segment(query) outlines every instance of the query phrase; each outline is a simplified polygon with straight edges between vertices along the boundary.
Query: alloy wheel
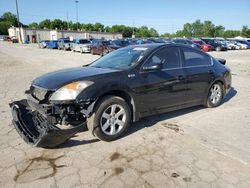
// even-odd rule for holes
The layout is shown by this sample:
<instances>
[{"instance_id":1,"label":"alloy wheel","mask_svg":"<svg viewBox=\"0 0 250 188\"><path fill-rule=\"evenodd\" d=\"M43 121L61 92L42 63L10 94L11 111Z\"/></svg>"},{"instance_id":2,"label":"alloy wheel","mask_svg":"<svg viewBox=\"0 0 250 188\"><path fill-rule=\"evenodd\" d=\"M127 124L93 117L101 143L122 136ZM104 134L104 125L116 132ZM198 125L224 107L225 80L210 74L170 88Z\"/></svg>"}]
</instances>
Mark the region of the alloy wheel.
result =
<instances>
[{"instance_id":1,"label":"alloy wheel","mask_svg":"<svg viewBox=\"0 0 250 188\"><path fill-rule=\"evenodd\" d=\"M122 106L117 104L114 104L106 108L102 114L100 121L100 126L103 132L108 135L115 135L121 131L125 124L126 120L126 114L125 110Z\"/></svg>"},{"instance_id":2,"label":"alloy wheel","mask_svg":"<svg viewBox=\"0 0 250 188\"><path fill-rule=\"evenodd\" d=\"M220 102L220 101L222 97L222 89L220 85L219 84L215 84L211 87L210 92L209 99L211 103L215 105Z\"/></svg>"}]
</instances>

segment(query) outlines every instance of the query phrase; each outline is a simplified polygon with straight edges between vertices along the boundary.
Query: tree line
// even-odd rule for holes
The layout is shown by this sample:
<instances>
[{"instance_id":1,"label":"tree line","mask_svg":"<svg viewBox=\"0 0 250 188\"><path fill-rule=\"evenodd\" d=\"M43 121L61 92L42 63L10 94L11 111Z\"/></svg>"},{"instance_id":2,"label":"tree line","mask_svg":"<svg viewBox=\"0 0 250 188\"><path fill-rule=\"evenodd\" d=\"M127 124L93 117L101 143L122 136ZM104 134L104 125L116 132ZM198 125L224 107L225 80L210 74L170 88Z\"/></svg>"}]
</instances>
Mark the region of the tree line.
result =
<instances>
[{"instance_id":1,"label":"tree line","mask_svg":"<svg viewBox=\"0 0 250 188\"><path fill-rule=\"evenodd\" d=\"M71 21L68 22L60 19L49 20L51 19L46 19L38 23L34 22L28 25L20 23L23 27L35 29L47 29L70 30L93 31L103 32L107 32L122 33L124 38L129 38L133 36L141 38L144 37L169 37L167 38L174 37L221 37L230 38L238 36L242 36L250 38L250 30L247 26L243 26L241 30L225 30L224 26L219 25L217 26L210 21L206 21L202 22L199 19L192 23L188 23L184 24L182 30L179 30L174 33L166 33L161 35L153 28L149 28L146 26L137 27L133 27L122 25L105 26L101 23L74 23ZM18 27L18 21L15 15L9 12L5 12L0 18L0 35L7 35L9 27L13 26Z\"/></svg>"}]
</instances>

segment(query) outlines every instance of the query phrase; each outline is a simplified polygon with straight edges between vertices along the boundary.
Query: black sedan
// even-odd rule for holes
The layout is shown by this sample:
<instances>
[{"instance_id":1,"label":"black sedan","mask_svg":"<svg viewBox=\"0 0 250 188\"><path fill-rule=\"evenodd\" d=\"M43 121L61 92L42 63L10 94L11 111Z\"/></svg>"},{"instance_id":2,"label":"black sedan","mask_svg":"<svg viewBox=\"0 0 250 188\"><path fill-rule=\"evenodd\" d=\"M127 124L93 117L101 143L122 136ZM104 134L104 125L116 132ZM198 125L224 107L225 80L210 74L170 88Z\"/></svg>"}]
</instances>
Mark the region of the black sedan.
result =
<instances>
[{"instance_id":1,"label":"black sedan","mask_svg":"<svg viewBox=\"0 0 250 188\"><path fill-rule=\"evenodd\" d=\"M108 141L114 140L122 136L127 130L132 122L138 121L141 118L152 115L197 105L203 105L209 107L216 107L221 104L223 99L231 87L231 71L224 65L226 61L222 59L218 60L203 52L185 45L171 44L148 44L123 48L106 55L87 66L62 70L46 74L34 80L29 90L26 91L27 99L10 103L13 119L13 123L17 131L27 143L42 147L53 147L62 143L81 130L87 125L88 130L95 136L101 140Z\"/></svg>"}]
</instances>

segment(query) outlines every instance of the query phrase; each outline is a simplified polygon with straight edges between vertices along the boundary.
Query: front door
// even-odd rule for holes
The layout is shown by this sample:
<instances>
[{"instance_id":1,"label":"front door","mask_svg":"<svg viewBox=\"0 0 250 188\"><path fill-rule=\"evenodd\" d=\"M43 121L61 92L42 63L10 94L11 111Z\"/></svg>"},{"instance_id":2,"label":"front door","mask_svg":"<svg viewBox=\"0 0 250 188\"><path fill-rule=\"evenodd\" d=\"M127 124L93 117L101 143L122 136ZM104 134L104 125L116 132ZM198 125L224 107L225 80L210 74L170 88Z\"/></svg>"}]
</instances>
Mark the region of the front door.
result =
<instances>
[{"instance_id":1,"label":"front door","mask_svg":"<svg viewBox=\"0 0 250 188\"><path fill-rule=\"evenodd\" d=\"M140 72L138 76L138 87L135 87L136 94L138 97L140 102L138 110L143 114L151 114L163 112L166 109L172 107L177 106L185 102L186 86L186 81L184 72L181 66L180 56L180 52L178 47L163 47L153 54L142 66ZM143 69L143 67L148 67L156 64L161 64L162 69L149 71Z\"/></svg>"}]
</instances>

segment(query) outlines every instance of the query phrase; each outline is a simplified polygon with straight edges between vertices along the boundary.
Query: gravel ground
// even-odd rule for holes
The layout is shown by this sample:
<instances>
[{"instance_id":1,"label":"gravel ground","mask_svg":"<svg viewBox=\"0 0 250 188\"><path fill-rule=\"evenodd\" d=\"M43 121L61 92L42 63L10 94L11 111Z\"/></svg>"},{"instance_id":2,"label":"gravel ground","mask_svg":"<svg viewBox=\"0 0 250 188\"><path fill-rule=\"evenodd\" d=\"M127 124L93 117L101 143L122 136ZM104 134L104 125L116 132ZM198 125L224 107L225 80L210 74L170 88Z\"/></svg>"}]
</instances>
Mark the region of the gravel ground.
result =
<instances>
[{"instance_id":1,"label":"gravel ground","mask_svg":"<svg viewBox=\"0 0 250 188\"><path fill-rule=\"evenodd\" d=\"M81 133L56 149L45 149L32 147L24 143L11 125L11 117L8 105L10 101L25 98L24 90L28 88L32 80L39 75L55 70L87 64L99 57L88 54L84 54L54 50L39 49L34 45L23 45L0 42L0 100L1 123L0 142L0 187L85 187L224 187L250 187L250 115L250 50L222 52L211 52L213 56L227 59L227 65L231 68L233 75L233 88L220 107L213 109L209 109L201 107L194 107L144 119L132 125L128 134L119 140L109 143L98 141L88 132Z\"/></svg>"}]
</instances>

